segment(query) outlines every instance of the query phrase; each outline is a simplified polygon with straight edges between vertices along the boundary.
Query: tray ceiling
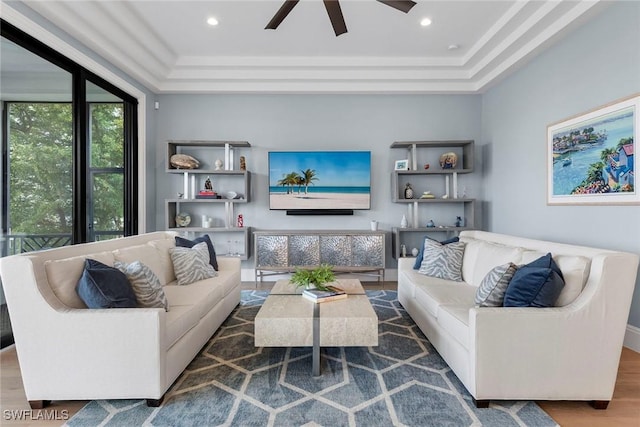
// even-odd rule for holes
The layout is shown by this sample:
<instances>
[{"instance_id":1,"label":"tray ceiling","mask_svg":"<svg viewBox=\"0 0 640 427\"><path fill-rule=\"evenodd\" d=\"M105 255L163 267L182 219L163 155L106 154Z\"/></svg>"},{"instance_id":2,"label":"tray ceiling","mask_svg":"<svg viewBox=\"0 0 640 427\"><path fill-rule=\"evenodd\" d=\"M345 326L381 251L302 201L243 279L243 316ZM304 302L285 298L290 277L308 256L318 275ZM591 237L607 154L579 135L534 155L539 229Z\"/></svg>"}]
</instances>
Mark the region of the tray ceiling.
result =
<instances>
[{"instance_id":1,"label":"tray ceiling","mask_svg":"<svg viewBox=\"0 0 640 427\"><path fill-rule=\"evenodd\" d=\"M69 1L23 1L26 5L136 79L156 93L218 93L222 92L319 93L479 93L553 41L596 13L598 1L539 0L457 1L420 1L406 14L374 0L340 0L348 32L336 38L322 0L301 0L276 30L263 29L284 2L271 0L197 1L148 0L94 1L73 0ZM206 19L213 16L220 22L217 26L207 25ZM419 22L426 17L431 18L432 25L424 27Z\"/></svg>"}]
</instances>

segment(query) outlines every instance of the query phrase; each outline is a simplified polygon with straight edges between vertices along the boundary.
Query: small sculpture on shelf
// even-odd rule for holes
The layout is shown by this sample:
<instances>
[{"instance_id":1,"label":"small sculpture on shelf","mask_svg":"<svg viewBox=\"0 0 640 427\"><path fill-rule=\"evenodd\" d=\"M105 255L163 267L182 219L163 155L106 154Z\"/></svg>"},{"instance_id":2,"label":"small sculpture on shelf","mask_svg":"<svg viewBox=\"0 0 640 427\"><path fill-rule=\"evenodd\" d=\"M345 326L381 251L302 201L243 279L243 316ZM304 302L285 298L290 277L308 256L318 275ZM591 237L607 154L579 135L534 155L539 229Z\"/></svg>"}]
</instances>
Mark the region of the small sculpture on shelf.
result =
<instances>
[{"instance_id":1,"label":"small sculpture on shelf","mask_svg":"<svg viewBox=\"0 0 640 427\"><path fill-rule=\"evenodd\" d=\"M240 214L237 217L237 226L238 228L242 228L244 225L243 220L243 216L244 215Z\"/></svg>"},{"instance_id":2,"label":"small sculpture on shelf","mask_svg":"<svg viewBox=\"0 0 640 427\"><path fill-rule=\"evenodd\" d=\"M427 228L434 228L435 226L435 224L433 220L429 220L426 225Z\"/></svg>"},{"instance_id":3,"label":"small sculpture on shelf","mask_svg":"<svg viewBox=\"0 0 640 427\"><path fill-rule=\"evenodd\" d=\"M402 218L400 225L401 228L406 228L408 227L408 223L407 219L405 215L403 215Z\"/></svg>"},{"instance_id":4,"label":"small sculpture on shelf","mask_svg":"<svg viewBox=\"0 0 640 427\"><path fill-rule=\"evenodd\" d=\"M216 159L214 163L215 169L216 171L222 170L223 164L222 160L218 159Z\"/></svg>"},{"instance_id":5,"label":"small sculpture on shelf","mask_svg":"<svg viewBox=\"0 0 640 427\"><path fill-rule=\"evenodd\" d=\"M195 199L213 199L217 198L217 194L213 189L212 181L211 181L210 177L207 177L204 184L204 190L200 190L197 195L196 193Z\"/></svg>"},{"instance_id":6,"label":"small sculpture on shelf","mask_svg":"<svg viewBox=\"0 0 640 427\"><path fill-rule=\"evenodd\" d=\"M245 156L240 156L239 160L240 162L240 170L245 171L246 171L246 161Z\"/></svg>"},{"instance_id":7,"label":"small sculpture on shelf","mask_svg":"<svg viewBox=\"0 0 640 427\"><path fill-rule=\"evenodd\" d=\"M416 257L418 255L419 251L416 247L412 248L411 252L413 257Z\"/></svg>"},{"instance_id":8,"label":"small sculpture on shelf","mask_svg":"<svg viewBox=\"0 0 640 427\"><path fill-rule=\"evenodd\" d=\"M407 199L413 199L414 195L414 192L412 187L410 183L407 183L404 190L404 198Z\"/></svg>"},{"instance_id":9,"label":"small sculpture on shelf","mask_svg":"<svg viewBox=\"0 0 640 427\"><path fill-rule=\"evenodd\" d=\"M463 225L463 221L461 217L462 216L457 216L456 219L455 226L458 227L462 227Z\"/></svg>"}]
</instances>

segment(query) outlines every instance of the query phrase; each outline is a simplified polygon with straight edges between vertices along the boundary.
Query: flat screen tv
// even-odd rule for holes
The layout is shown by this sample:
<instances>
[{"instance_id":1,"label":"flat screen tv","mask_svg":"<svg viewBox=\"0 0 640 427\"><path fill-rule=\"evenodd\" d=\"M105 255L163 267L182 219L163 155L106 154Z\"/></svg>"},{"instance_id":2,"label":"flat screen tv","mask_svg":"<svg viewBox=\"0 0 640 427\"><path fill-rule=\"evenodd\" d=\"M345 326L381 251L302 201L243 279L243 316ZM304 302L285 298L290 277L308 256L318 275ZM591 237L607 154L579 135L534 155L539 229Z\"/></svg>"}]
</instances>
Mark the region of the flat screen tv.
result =
<instances>
[{"instance_id":1,"label":"flat screen tv","mask_svg":"<svg viewBox=\"0 0 640 427\"><path fill-rule=\"evenodd\" d=\"M371 161L371 151L269 151L269 195L270 209L304 212L370 209Z\"/></svg>"}]
</instances>

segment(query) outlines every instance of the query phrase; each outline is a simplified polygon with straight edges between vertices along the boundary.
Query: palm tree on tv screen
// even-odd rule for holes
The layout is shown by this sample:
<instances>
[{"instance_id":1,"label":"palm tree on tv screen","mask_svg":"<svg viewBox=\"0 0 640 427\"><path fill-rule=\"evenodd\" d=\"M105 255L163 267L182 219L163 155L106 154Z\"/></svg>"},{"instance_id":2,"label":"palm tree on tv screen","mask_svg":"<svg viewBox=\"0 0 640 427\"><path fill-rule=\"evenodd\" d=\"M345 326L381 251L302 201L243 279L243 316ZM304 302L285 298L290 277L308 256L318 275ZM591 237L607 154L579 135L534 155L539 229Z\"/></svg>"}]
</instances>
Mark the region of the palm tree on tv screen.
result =
<instances>
[{"instance_id":1,"label":"palm tree on tv screen","mask_svg":"<svg viewBox=\"0 0 640 427\"><path fill-rule=\"evenodd\" d=\"M305 194L308 194L308 187L309 185L313 185L313 181L317 181L318 179L316 176L316 171L311 169L307 169L303 171L302 172L302 177L305 188Z\"/></svg>"}]
</instances>

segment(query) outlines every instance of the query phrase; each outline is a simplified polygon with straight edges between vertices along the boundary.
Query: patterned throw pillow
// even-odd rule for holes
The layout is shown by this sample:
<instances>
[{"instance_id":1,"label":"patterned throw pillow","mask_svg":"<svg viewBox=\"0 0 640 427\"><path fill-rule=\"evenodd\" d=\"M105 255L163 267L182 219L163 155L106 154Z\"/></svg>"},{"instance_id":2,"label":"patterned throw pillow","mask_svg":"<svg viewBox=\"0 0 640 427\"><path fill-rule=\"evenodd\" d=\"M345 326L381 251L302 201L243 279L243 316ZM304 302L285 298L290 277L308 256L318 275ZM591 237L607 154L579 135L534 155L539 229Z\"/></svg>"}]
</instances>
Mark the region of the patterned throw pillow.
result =
<instances>
[{"instance_id":1,"label":"patterned throw pillow","mask_svg":"<svg viewBox=\"0 0 640 427\"><path fill-rule=\"evenodd\" d=\"M434 240L429 239L425 239L424 245L423 260L418 272L425 275L438 278L455 281L462 281L461 269L465 246L465 242L455 242L444 245Z\"/></svg>"},{"instance_id":2,"label":"patterned throw pillow","mask_svg":"<svg viewBox=\"0 0 640 427\"><path fill-rule=\"evenodd\" d=\"M206 234L193 240L189 240L178 236L175 237L175 242L176 246L183 247L191 248L199 243L205 242L207 245L209 253L209 262L217 272L219 270L218 266L216 254L215 249L209 235Z\"/></svg>"},{"instance_id":3,"label":"patterned throw pillow","mask_svg":"<svg viewBox=\"0 0 640 427\"><path fill-rule=\"evenodd\" d=\"M479 286L476 292L475 301L476 306L481 307L502 307L506 290L517 269L516 265L512 263L508 263L495 267L490 271L486 275Z\"/></svg>"},{"instance_id":4,"label":"patterned throw pillow","mask_svg":"<svg viewBox=\"0 0 640 427\"><path fill-rule=\"evenodd\" d=\"M170 253L174 268L176 277L179 285L186 285L209 278L216 277L217 273L209 263L209 253L206 242L195 244L192 248L178 247L170 248Z\"/></svg>"},{"instance_id":5,"label":"patterned throw pillow","mask_svg":"<svg viewBox=\"0 0 640 427\"><path fill-rule=\"evenodd\" d=\"M160 281L156 274L147 266L138 260L128 264L116 260L114 267L123 272L127 277L132 287L138 303L138 307L157 308L163 308L168 312L168 302Z\"/></svg>"}]
</instances>

